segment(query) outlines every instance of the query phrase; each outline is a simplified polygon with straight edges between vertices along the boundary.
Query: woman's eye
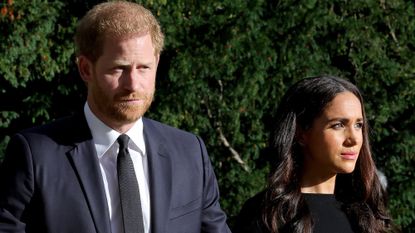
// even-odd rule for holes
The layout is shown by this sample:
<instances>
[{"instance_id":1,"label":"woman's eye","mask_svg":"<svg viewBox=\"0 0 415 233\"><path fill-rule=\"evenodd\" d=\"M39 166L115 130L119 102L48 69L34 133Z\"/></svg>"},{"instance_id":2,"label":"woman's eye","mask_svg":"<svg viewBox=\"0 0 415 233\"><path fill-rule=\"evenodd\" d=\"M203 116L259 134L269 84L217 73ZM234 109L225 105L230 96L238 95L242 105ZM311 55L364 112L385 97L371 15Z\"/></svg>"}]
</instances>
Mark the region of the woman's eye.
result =
<instances>
[{"instance_id":1,"label":"woman's eye","mask_svg":"<svg viewBox=\"0 0 415 233\"><path fill-rule=\"evenodd\" d=\"M345 127L344 126L344 124L340 122L338 123L336 123L332 125L332 128L337 129Z\"/></svg>"},{"instance_id":2,"label":"woman's eye","mask_svg":"<svg viewBox=\"0 0 415 233\"><path fill-rule=\"evenodd\" d=\"M363 124L364 123L360 122L355 124L355 128L362 129L363 128Z\"/></svg>"}]
</instances>

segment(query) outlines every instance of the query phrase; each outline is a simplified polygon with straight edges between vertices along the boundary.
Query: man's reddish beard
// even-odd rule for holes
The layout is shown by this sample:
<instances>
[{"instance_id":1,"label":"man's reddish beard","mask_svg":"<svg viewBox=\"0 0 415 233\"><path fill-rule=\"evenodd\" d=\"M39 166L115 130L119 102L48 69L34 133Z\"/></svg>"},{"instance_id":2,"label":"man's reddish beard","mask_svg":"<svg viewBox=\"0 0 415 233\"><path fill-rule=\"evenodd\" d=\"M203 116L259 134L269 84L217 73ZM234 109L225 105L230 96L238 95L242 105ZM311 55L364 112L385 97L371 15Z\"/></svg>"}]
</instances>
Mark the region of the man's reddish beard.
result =
<instances>
[{"instance_id":1,"label":"man's reddish beard","mask_svg":"<svg viewBox=\"0 0 415 233\"><path fill-rule=\"evenodd\" d=\"M105 117L116 121L122 124L132 123L136 121L141 118L150 106L152 102L154 94L154 89L146 93L140 93L136 92L130 93L127 92L117 93L113 96L107 95L99 85L94 85L90 90L95 103L98 109ZM138 104L129 104L123 101L132 99L137 99L143 101Z\"/></svg>"},{"instance_id":2,"label":"man's reddish beard","mask_svg":"<svg viewBox=\"0 0 415 233\"><path fill-rule=\"evenodd\" d=\"M112 113L113 118L122 121L130 123L134 122L144 115L150 106L152 102L154 94L154 91L148 93L137 93L137 92L125 94L121 93L122 94L116 94L113 99L112 104L108 106L109 113ZM127 100L139 100L143 102L136 104L129 104L125 102Z\"/></svg>"}]
</instances>

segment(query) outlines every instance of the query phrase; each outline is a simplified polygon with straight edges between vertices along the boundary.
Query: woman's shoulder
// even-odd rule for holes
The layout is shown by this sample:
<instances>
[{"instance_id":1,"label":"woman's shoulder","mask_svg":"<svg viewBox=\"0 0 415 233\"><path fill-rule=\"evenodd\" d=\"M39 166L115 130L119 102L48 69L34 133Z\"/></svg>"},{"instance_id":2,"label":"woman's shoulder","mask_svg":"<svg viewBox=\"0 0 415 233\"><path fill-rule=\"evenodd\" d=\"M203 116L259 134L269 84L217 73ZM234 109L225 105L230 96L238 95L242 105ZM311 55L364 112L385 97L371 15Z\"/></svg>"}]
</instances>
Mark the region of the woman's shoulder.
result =
<instances>
[{"instance_id":1,"label":"woman's shoulder","mask_svg":"<svg viewBox=\"0 0 415 233\"><path fill-rule=\"evenodd\" d=\"M262 210L265 193L263 190L262 192L258 193L254 196L248 199L244 204L242 208L236 219L232 232L237 233L269 233L265 229L262 219Z\"/></svg>"}]
</instances>

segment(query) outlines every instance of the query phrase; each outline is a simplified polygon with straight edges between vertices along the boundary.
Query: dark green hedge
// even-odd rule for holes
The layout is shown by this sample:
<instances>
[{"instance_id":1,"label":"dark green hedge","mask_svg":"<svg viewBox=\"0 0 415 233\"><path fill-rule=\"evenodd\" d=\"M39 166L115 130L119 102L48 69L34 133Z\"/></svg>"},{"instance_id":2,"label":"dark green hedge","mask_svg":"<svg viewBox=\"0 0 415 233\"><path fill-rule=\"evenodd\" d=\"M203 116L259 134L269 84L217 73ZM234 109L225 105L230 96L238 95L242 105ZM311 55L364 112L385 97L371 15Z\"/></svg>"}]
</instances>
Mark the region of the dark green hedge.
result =
<instances>
[{"instance_id":1,"label":"dark green hedge","mask_svg":"<svg viewBox=\"0 0 415 233\"><path fill-rule=\"evenodd\" d=\"M386 1L382 0L354 1L337 0L257 1L234 0L216 1L183 1L149 0L141 2L158 16L166 35L166 46L159 69L156 99L148 116L201 135L206 142L220 183L223 207L232 219L246 199L263 188L268 165L264 151L267 141L267 131L272 124L270 118L277 103L287 87L297 80L307 76L322 74L331 74L348 78L359 86L363 91L370 123L372 144L378 167L386 174L389 183L390 209L397 223L408 233L415 228L415 59L415 2L408 0ZM4 149L10 135L23 128L43 123L73 112L84 104L85 89L78 76L74 62L72 36L77 18L98 1L46 2L2 1L0 20L0 158L4 153Z\"/></svg>"}]
</instances>

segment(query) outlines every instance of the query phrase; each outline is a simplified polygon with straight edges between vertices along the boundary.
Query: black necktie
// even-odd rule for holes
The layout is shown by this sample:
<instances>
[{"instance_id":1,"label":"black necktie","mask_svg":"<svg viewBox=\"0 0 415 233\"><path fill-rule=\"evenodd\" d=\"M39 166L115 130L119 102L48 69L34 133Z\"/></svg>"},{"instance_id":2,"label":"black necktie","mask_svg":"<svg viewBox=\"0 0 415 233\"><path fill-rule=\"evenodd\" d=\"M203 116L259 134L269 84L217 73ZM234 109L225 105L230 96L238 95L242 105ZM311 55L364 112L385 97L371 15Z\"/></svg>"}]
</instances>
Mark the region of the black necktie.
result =
<instances>
[{"instance_id":1,"label":"black necktie","mask_svg":"<svg viewBox=\"0 0 415 233\"><path fill-rule=\"evenodd\" d=\"M143 221L141 205L139 192L139 188L132 160L128 150L128 143L130 138L127 135L123 134L118 137L117 141L119 144L119 151L117 159L117 165L118 181L121 204L122 216L124 229L124 233L144 233Z\"/></svg>"}]
</instances>

